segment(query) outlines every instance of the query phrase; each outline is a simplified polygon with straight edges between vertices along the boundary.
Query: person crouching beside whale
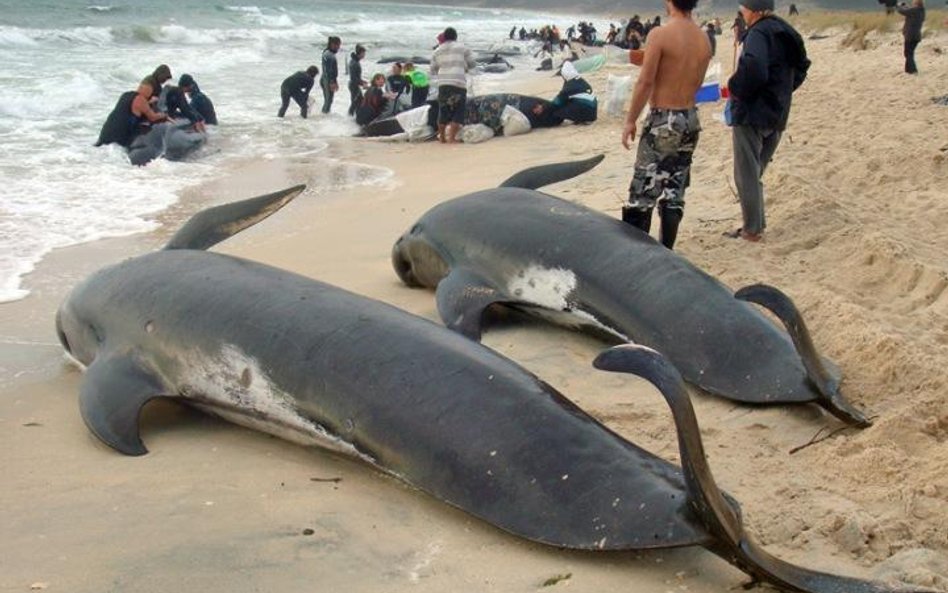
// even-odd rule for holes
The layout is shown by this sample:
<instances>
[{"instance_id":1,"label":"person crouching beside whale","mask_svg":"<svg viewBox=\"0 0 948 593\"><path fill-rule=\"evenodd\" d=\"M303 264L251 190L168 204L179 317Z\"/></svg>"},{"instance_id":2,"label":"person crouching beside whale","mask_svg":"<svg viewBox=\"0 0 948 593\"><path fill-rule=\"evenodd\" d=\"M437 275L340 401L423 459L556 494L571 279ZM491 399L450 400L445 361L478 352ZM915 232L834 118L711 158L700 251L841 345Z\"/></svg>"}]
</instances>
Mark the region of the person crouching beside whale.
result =
<instances>
[{"instance_id":1,"label":"person crouching beside whale","mask_svg":"<svg viewBox=\"0 0 948 593\"><path fill-rule=\"evenodd\" d=\"M564 84L559 93L552 101L550 105L537 105L532 108L531 113L538 118L542 118L546 123L546 127L561 124L564 120L569 120L576 124L584 124L594 122L597 118L598 102L589 83L581 77L572 62L564 62L561 69L561 74L564 79Z\"/></svg>"},{"instance_id":2,"label":"person crouching beside whale","mask_svg":"<svg viewBox=\"0 0 948 593\"><path fill-rule=\"evenodd\" d=\"M179 79L178 84L179 88L184 92L189 99L189 106L198 114L205 124L210 125L218 125L218 121L213 103L209 97L203 93L194 79L190 74L183 74Z\"/></svg>"},{"instance_id":3,"label":"person crouching beside whale","mask_svg":"<svg viewBox=\"0 0 948 593\"><path fill-rule=\"evenodd\" d=\"M368 125L382 114L386 109L390 101L395 100L395 94L385 91L386 79L385 74L379 73L375 73L372 77L369 89L366 93L362 102L356 113L356 123L362 126Z\"/></svg>"},{"instance_id":4,"label":"person crouching beside whale","mask_svg":"<svg viewBox=\"0 0 948 593\"><path fill-rule=\"evenodd\" d=\"M153 86L147 79L134 91L128 91L122 94L104 123L95 146L101 146L115 143L127 149L132 143L135 138L150 131L151 125L167 120L168 116L164 113L154 110L151 105Z\"/></svg>"},{"instance_id":5,"label":"person crouching beside whale","mask_svg":"<svg viewBox=\"0 0 948 593\"><path fill-rule=\"evenodd\" d=\"M291 97L299 106L301 117L308 118L308 102L310 92L315 83L315 77L319 74L319 70L316 66L312 65L304 71L299 71L286 78L281 85L281 106L278 112L278 117L284 117L289 105Z\"/></svg>"}]
</instances>

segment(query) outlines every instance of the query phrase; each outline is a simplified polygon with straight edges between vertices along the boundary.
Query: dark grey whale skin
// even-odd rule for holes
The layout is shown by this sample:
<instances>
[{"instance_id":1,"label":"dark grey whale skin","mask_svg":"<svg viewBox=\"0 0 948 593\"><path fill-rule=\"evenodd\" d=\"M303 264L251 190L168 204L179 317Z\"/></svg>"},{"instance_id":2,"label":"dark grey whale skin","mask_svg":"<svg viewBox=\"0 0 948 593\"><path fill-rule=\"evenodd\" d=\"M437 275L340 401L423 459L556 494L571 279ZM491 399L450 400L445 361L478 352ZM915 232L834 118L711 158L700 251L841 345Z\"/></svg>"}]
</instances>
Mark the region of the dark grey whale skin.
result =
<instances>
[{"instance_id":1,"label":"dark grey whale skin","mask_svg":"<svg viewBox=\"0 0 948 593\"><path fill-rule=\"evenodd\" d=\"M200 212L171 239L165 249L101 269L75 288L57 312L56 329L65 349L87 368L80 390L80 412L89 429L106 444L130 456L147 453L137 430L141 407L155 397L174 397L235 421L285 437L349 453L434 496L517 536L560 547L589 550L621 550L703 545L753 576L794 591L870 593L888 591L883 585L805 570L779 561L755 545L743 531L738 504L718 490L706 462L697 421L677 372L663 357L644 347L623 345L604 351L594 364L605 371L639 373L657 385L673 412L683 468L670 464L617 435L521 366L461 335L396 308L299 275L248 260L202 251L277 211L303 189L297 188Z\"/></svg>"},{"instance_id":2,"label":"dark grey whale skin","mask_svg":"<svg viewBox=\"0 0 948 593\"><path fill-rule=\"evenodd\" d=\"M80 394L80 407L86 424L102 441L126 454L145 454L137 426L140 407L152 397L174 397L283 436L308 425L352 446L351 452L424 491L516 535L552 545L583 549L625 549L708 544L709 536L690 511L680 468L651 454L610 431L548 385L512 361L446 328L388 305L323 283L256 262L199 250L225 237L226 218L207 216L213 228L204 232L191 223L169 244L175 247L137 257L98 271L74 289L58 312L57 325L63 346L87 368ZM263 385L300 420L291 424L253 404L253 390ZM201 392L193 361L213 361L201 374L215 376L220 393ZM243 366L225 362L226 352L242 352Z\"/></svg>"},{"instance_id":3,"label":"dark grey whale skin","mask_svg":"<svg viewBox=\"0 0 948 593\"><path fill-rule=\"evenodd\" d=\"M448 200L430 209L397 241L393 250L393 267L406 284L437 289L439 312L446 325L479 340L483 313L492 304L504 304L534 312L545 307L510 291L511 282L535 268L572 273L576 282L559 313L573 313L573 324L597 325L620 337L656 349L672 361L686 381L712 393L741 402L757 404L817 402L847 422L866 427L870 422L838 394L839 379L826 370L793 303L774 288L760 286L737 294L778 311L796 335L792 338L753 306L739 299L723 284L633 226L587 207L531 189L570 177L599 163L595 159L540 167L519 173L502 186ZM797 338L808 345L809 351L795 347ZM821 375L807 367L820 367Z\"/></svg>"}]
</instances>

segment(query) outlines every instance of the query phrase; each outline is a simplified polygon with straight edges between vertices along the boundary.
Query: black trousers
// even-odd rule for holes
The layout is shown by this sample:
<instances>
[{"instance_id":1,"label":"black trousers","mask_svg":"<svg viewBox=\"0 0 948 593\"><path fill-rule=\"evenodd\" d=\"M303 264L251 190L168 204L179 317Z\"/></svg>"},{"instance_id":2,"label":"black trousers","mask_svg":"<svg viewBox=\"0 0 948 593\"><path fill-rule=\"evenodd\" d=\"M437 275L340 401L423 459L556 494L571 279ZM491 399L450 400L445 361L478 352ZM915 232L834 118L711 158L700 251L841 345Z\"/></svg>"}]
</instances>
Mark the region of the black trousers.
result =
<instances>
[{"instance_id":1,"label":"black trousers","mask_svg":"<svg viewBox=\"0 0 948 593\"><path fill-rule=\"evenodd\" d=\"M308 114L308 93L304 93L301 89L290 89L285 87L281 87L281 99L282 103L278 113L278 117L284 117L289 105L291 97L299 106L302 118L307 118Z\"/></svg>"},{"instance_id":2,"label":"black trousers","mask_svg":"<svg viewBox=\"0 0 948 593\"><path fill-rule=\"evenodd\" d=\"M330 88L330 82L326 80L320 80L320 84L323 94L323 103L321 111L324 115L330 113L334 95L334 91Z\"/></svg>"},{"instance_id":3,"label":"black trousers","mask_svg":"<svg viewBox=\"0 0 948 593\"><path fill-rule=\"evenodd\" d=\"M915 51L920 41L918 40L910 41L906 39L904 43L905 71L906 73L915 74L919 72L915 61Z\"/></svg>"},{"instance_id":4,"label":"black trousers","mask_svg":"<svg viewBox=\"0 0 948 593\"><path fill-rule=\"evenodd\" d=\"M351 82L349 83L350 99L350 106L348 112L348 116L355 116L363 101L363 93L360 85L356 83Z\"/></svg>"}]
</instances>

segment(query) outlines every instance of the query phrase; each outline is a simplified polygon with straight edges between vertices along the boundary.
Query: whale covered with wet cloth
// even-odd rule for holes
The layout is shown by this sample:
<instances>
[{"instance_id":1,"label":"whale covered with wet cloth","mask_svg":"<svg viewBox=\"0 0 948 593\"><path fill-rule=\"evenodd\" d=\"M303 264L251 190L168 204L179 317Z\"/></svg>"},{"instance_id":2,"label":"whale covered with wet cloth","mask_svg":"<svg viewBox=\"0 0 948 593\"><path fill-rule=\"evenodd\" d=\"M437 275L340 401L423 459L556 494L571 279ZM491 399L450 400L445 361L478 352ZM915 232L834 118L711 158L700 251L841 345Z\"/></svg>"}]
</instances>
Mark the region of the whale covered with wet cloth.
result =
<instances>
[{"instance_id":1,"label":"whale covered with wet cloth","mask_svg":"<svg viewBox=\"0 0 948 593\"><path fill-rule=\"evenodd\" d=\"M437 309L446 326L479 340L486 310L494 305L505 305L573 326L603 330L623 341L632 340L660 351L673 362L687 382L734 401L759 404L816 402L846 423L868 427L870 420L839 393L839 369L817 353L801 315L788 297L773 287L757 284L732 293L727 287L638 229L590 208L534 190L540 187L579 175L601 162L602 156L582 161L530 168L508 179L501 186L449 200L429 210L394 245L392 257L396 273L409 286L436 288ZM769 308L784 324L789 333L781 330L749 302Z\"/></svg>"},{"instance_id":2,"label":"whale covered with wet cloth","mask_svg":"<svg viewBox=\"0 0 948 593\"><path fill-rule=\"evenodd\" d=\"M878 583L806 570L779 561L754 543L743 530L738 503L719 490L708 466L691 402L678 373L660 354L641 346L621 345L603 352L594 364L605 371L638 373L657 385L669 405L679 436L680 467L648 452L605 427L547 384L512 361L454 331L391 306L311 279L253 261L205 251L211 246L277 211L303 189L299 187L206 210L193 218L160 250L102 269L75 287L58 311L55 327L65 350L86 369L79 392L79 408L86 425L103 443L127 455L146 454L138 427L141 408L152 398L173 398L251 428L360 459L386 473L517 536L558 547L588 550L622 550L702 545L759 580L798 591L872 593L896 590Z\"/></svg>"}]
</instances>

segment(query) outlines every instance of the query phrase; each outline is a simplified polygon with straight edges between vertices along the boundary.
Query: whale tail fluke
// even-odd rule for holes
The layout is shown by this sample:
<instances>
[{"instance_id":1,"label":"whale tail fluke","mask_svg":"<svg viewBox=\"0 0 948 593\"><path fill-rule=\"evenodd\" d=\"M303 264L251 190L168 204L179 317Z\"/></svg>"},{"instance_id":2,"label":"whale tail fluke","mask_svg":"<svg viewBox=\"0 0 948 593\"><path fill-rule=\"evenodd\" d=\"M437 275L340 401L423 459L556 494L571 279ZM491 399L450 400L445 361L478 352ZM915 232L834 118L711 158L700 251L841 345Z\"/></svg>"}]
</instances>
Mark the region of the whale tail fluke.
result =
<instances>
[{"instance_id":1,"label":"whale tail fluke","mask_svg":"<svg viewBox=\"0 0 948 593\"><path fill-rule=\"evenodd\" d=\"M603 161L606 155L599 155L580 161L551 164L528 168L512 176L502 183L499 187L531 189L535 190L541 187L573 178L590 170Z\"/></svg>"},{"instance_id":2,"label":"whale tail fluke","mask_svg":"<svg viewBox=\"0 0 948 593\"><path fill-rule=\"evenodd\" d=\"M839 390L839 377L834 375L817 352L807 327L798 309L788 296L776 288L765 284L756 284L739 289L735 294L735 298L760 305L771 311L785 326L801 358L809 379L819 395L818 403L839 419L847 423L862 428L872 425L868 417L844 398Z\"/></svg>"},{"instance_id":3,"label":"whale tail fluke","mask_svg":"<svg viewBox=\"0 0 948 593\"><path fill-rule=\"evenodd\" d=\"M811 593L934 593L923 588L908 588L811 570L788 563L773 556L753 541L743 529L738 507L717 487L706 459L696 417L682 378L673 365L661 354L645 346L625 344L602 351L593 364L597 369L635 374L648 380L660 390L671 410L678 435L681 462L691 507L714 540L706 547L753 577L754 581L770 583L783 590Z\"/></svg>"},{"instance_id":4,"label":"whale tail fluke","mask_svg":"<svg viewBox=\"0 0 948 593\"><path fill-rule=\"evenodd\" d=\"M298 185L274 193L209 208L196 213L171 239L163 248L167 250L180 249L205 250L218 243L263 220L280 209L305 190L306 185Z\"/></svg>"}]
</instances>

